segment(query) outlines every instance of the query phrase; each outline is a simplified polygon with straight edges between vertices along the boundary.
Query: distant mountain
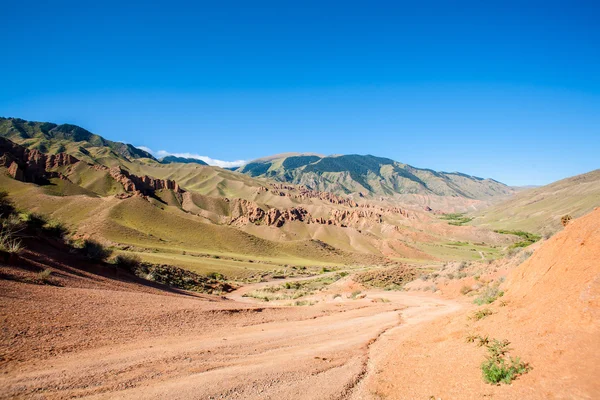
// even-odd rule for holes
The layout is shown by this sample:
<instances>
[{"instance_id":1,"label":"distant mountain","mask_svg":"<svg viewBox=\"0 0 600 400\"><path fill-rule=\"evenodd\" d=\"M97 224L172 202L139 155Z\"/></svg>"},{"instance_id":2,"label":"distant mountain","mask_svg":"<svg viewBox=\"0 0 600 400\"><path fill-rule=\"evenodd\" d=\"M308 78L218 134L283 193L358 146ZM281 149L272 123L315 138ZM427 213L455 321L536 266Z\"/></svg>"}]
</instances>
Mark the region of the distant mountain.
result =
<instances>
[{"instance_id":1,"label":"distant mountain","mask_svg":"<svg viewBox=\"0 0 600 400\"><path fill-rule=\"evenodd\" d=\"M506 201L497 204L475 215L474 224L497 229L517 229L542 233L552 233L561 227L561 217L567 215L576 218L588 213L596 207L600 206L600 169L561 180L544 186L522 191Z\"/></svg>"},{"instance_id":2,"label":"distant mountain","mask_svg":"<svg viewBox=\"0 0 600 400\"><path fill-rule=\"evenodd\" d=\"M125 143L111 141L90 132L85 129L75 125L67 124L58 125L50 122L36 122L15 118L0 118L0 136L31 149L37 149L45 153L54 154L61 152L66 152L79 158L91 161L100 162L121 157L130 160L145 158L156 160L150 153Z\"/></svg>"},{"instance_id":3,"label":"distant mountain","mask_svg":"<svg viewBox=\"0 0 600 400\"><path fill-rule=\"evenodd\" d=\"M189 164L193 163L203 165L208 165L207 163L201 160L193 158L189 158L173 156L167 156L159 160L163 164L178 163Z\"/></svg>"},{"instance_id":4,"label":"distant mountain","mask_svg":"<svg viewBox=\"0 0 600 400\"><path fill-rule=\"evenodd\" d=\"M356 155L322 156L311 154L289 155L285 154L252 161L237 170L253 177L271 178L278 181L304 185L312 189L342 194L357 194L377 196L422 195L449 196L480 200L488 200L501 196L507 196L515 193L512 188L495 180L481 178L457 172L448 173L418 168L389 159L370 155Z\"/></svg>"}]
</instances>

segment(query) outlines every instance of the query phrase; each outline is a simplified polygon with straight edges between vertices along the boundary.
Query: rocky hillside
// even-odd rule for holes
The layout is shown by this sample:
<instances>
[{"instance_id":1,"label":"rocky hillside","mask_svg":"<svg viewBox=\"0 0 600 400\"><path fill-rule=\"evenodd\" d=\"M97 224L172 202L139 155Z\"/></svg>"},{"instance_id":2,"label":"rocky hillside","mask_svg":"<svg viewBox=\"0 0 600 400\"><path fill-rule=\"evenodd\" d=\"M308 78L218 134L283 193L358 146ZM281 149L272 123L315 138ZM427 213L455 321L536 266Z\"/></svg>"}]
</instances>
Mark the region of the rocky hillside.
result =
<instances>
[{"instance_id":1,"label":"rocky hillside","mask_svg":"<svg viewBox=\"0 0 600 400\"><path fill-rule=\"evenodd\" d=\"M147 158L155 160L153 156L147 152L125 143L111 141L90 132L85 129L75 125L67 124L58 125L54 123L28 121L16 118L0 118L0 136L31 149L36 149L43 153L48 153L52 154L64 152L88 162L97 162L105 164L116 164L120 158L131 160Z\"/></svg>"},{"instance_id":2,"label":"rocky hillside","mask_svg":"<svg viewBox=\"0 0 600 400\"><path fill-rule=\"evenodd\" d=\"M417 168L390 159L366 155L345 155L324 157L316 155L283 155L279 157L271 157L253 161L240 168L239 171L254 177L262 177L306 186L311 189L342 194L353 194L358 196L387 197L395 197L401 195L425 195L458 197L479 200L487 200L512 195L515 191L506 185L492 179L485 179L456 172L450 173Z\"/></svg>"}]
</instances>

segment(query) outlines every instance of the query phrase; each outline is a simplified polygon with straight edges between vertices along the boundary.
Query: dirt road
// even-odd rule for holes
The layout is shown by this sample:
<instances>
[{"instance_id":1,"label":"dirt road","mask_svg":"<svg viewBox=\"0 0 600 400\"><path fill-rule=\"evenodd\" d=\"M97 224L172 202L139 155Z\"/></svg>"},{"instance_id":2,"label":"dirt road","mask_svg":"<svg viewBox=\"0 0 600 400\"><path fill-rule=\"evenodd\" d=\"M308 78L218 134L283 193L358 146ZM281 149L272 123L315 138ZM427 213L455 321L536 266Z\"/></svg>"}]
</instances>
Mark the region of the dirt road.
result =
<instances>
[{"instance_id":1,"label":"dirt road","mask_svg":"<svg viewBox=\"0 0 600 400\"><path fill-rule=\"evenodd\" d=\"M173 319L161 319L160 327L152 317L152 304L157 301L161 307L185 307L187 318L193 321L206 311L205 301L186 298L146 295L144 309L148 316L140 327L140 321L123 320L123 329L131 329L131 338L115 338L114 344L73 348L66 353L40 360L26 358L0 374L1 399L15 396L49 398L87 397L91 398L200 399L325 399L370 398L369 389L363 384L388 346L395 345L391 338L400 337L414 326L460 309L457 303L436 297L402 292L368 292L366 298L357 300L345 298L323 302L311 307L275 307L250 298L243 298L247 309L252 301L265 310L251 313L236 311L234 301L224 301L223 315L227 317L228 325L212 328L210 319L187 329ZM153 336L138 334L142 330L160 329L172 333ZM249 286L231 296L237 300L242 293L264 286L260 283ZM389 303L373 302L371 298L385 296ZM119 297L119 292L106 292L108 305L112 296ZM212 302L210 312L218 319L218 311ZM269 316L262 321L255 316L262 313ZM96 308L104 303L95 301ZM94 331L88 331L88 335L95 335Z\"/></svg>"}]
</instances>

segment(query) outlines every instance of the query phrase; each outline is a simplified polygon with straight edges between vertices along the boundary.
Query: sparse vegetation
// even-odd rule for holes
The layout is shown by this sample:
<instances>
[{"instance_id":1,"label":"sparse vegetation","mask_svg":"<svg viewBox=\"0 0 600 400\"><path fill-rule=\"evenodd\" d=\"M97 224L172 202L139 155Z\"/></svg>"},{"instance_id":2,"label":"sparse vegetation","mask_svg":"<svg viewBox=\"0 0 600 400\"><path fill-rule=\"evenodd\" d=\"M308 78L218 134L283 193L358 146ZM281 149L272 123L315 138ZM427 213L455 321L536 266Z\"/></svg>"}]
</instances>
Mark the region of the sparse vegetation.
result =
<instances>
[{"instance_id":1,"label":"sparse vegetation","mask_svg":"<svg viewBox=\"0 0 600 400\"><path fill-rule=\"evenodd\" d=\"M37 275L37 280L40 282L44 283L48 283L49 281L49 279L52 273L52 270L48 268L47 268L42 271L40 271Z\"/></svg>"},{"instance_id":2,"label":"sparse vegetation","mask_svg":"<svg viewBox=\"0 0 600 400\"><path fill-rule=\"evenodd\" d=\"M412 268L404 266L398 266L390 268L375 270L365 272L356 274L353 278L356 282L361 283L366 286L382 288L386 290L402 290L405 284L417 278L417 272Z\"/></svg>"},{"instance_id":3,"label":"sparse vegetation","mask_svg":"<svg viewBox=\"0 0 600 400\"><path fill-rule=\"evenodd\" d=\"M493 314L492 310L486 308L476 311L471 317L471 319L478 321L488 316Z\"/></svg>"},{"instance_id":4,"label":"sparse vegetation","mask_svg":"<svg viewBox=\"0 0 600 400\"><path fill-rule=\"evenodd\" d=\"M519 248L526 247L540 240L542 236L535 234L518 230L495 230L494 233L515 235L520 237L524 240L517 242L510 246L511 249L515 248Z\"/></svg>"},{"instance_id":5,"label":"sparse vegetation","mask_svg":"<svg viewBox=\"0 0 600 400\"><path fill-rule=\"evenodd\" d=\"M561 217L561 224L564 226L568 225L568 224L573 218L572 219L571 215L565 215Z\"/></svg>"},{"instance_id":6,"label":"sparse vegetation","mask_svg":"<svg viewBox=\"0 0 600 400\"><path fill-rule=\"evenodd\" d=\"M472 218L468 217L466 217L464 213L449 213L447 214L443 214L440 218L444 220L447 220L449 225L460 226L464 225L472 220ZM457 242L460 243L463 245L461 242Z\"/></svg>"},{"instance_id":7,"label":"sparse vegetation","mask_svg":"<svg viewBox=\"0 0 600 400\"><path fill-rule=\"evenodd\" d=\"M460 290L460 293L464 295L466 295L472 291L471 287L467 285L463 285Z\"/></svg>"},{"instance_id":8,"label":"sparse vegetation","mask_svg":"<svg viewBox=\"0 0 600 400\"><path fill-rule=\"evenodd\" d=\"M499 289L497 284L491 286L487 286L482 290L474 301L475 304L480 305L490 304L494 302L498 297L502 297L505 293Z\"/></svg>"},{"instance_id":9,"label":"sparse vegetation","mask_svg":"<svg viewBox=\"0 0 600 400\"><path fill-rule=\"evenodd\" d=\"M529 365L521 361L519 357L513 358L508 355L510 342L507 340L500 341L496 339L489 339L489 337L471 335L467 337L467 342L472 343L477 341L478 346L487 348L488 354L485 361L481 364L481 368L484 381L491 384L498 384L502 383L509 384L519 376L531 370Z\"/></svg>"},{"instance_id":10,"label":"sparse vegetation","mask_svg":"<svg viewBox=\"0 0 600 400\"><path fill-rule=\"evenodd\" d=\"M114 260L115 264L119 267L133 272L142 262L141 258L137 255L133 254L118 254Z\"/></svg>"},{"instance_id":11,"label":"sparse vegetation","mask_svg":"<svg viewBox=\"0 0 600 400\"><path fill-rule=\"evenodd\" d=\"M81 250L85 256L91 260L99 262L104 261L111 256L112 250L109 249L102 244L94 240L86 239L83 243Z\"/></svg>"}]
</instances>

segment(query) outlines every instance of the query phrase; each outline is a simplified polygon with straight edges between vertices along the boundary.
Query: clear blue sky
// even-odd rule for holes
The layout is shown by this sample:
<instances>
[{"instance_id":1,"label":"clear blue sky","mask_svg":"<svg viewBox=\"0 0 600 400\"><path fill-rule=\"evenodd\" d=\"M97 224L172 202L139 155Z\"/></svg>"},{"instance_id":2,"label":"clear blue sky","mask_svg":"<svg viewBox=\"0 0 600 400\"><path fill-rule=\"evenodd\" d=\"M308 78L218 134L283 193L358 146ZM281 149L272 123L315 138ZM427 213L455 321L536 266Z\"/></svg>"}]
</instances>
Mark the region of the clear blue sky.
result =
<instances>
[{"instance_id":1,"label":"clear blue sky","mask_svg":"<svg viewBox=\"0 0 600 400\"><path fill-rule=\"evenodd\" d=\"M600 5L599 1L487 2L402 2L248 1L176 2L94 2L39 2L22 0L2 3L0 115L34 120L75 123L110 139L175 153L192 153L224 160L247 160L276 153L295 151L328 154L353 153L383 156L420 167L492 177L512 185L543 184L600 167Z\"/></svg>"}]
</instances>

